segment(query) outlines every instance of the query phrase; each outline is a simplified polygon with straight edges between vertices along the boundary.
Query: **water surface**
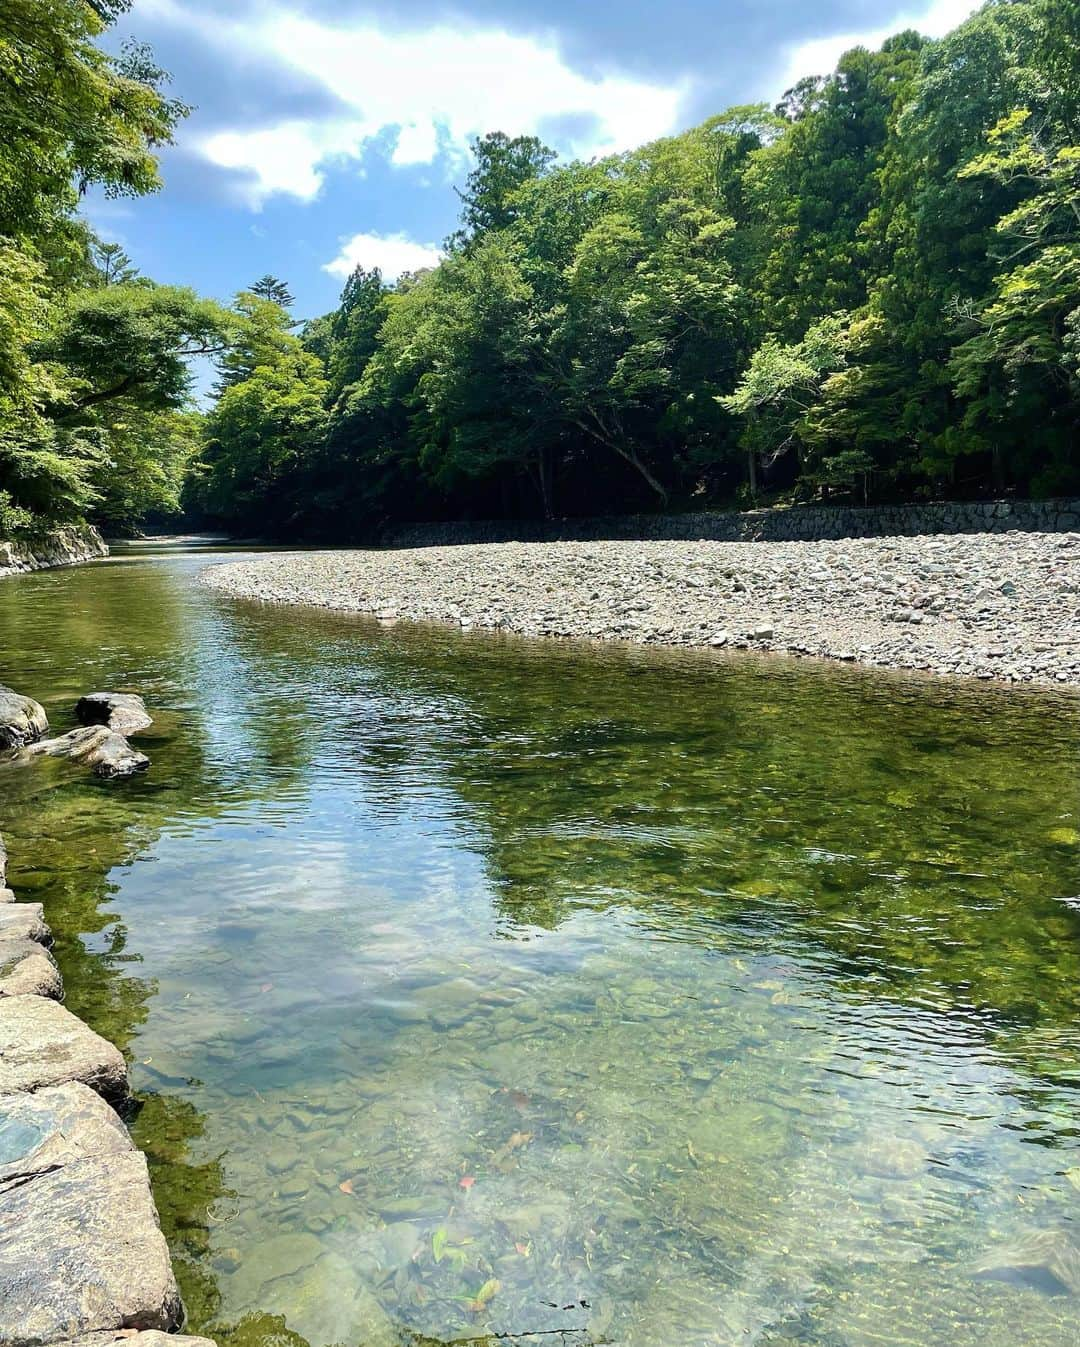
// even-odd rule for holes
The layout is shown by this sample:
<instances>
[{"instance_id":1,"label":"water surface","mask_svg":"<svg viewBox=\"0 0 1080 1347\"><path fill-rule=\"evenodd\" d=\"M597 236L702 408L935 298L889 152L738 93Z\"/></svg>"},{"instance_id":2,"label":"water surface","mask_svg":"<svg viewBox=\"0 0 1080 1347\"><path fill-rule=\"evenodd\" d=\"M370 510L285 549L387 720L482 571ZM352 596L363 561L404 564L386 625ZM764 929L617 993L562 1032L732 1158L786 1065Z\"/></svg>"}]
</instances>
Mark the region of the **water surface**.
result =
<instances>
[{"instance_id":1,"label":"water surface","mask_svg":"<svg viewBox=\"0 0 1080 1347\"><path fill-rule=\"evenodd\" d=\"M534 643L242 604L195 585L194 574L221 556L159 549L0 583L0 679L40 698L61 730L78 694L104 686L141 690L156 715L148 777L101 784L63 764L0 767L0 819L19 896L45 902L73 1009L126 1049L142 1107L135 1121L189 1310L189 1326L229 1347L376 1347L516 1335L524 1342L662 1347L799 1343L822 1347L1072 1347L1080 1337L1080 907L1079 699L750 657Z\"/></svg>"}]
</instances>

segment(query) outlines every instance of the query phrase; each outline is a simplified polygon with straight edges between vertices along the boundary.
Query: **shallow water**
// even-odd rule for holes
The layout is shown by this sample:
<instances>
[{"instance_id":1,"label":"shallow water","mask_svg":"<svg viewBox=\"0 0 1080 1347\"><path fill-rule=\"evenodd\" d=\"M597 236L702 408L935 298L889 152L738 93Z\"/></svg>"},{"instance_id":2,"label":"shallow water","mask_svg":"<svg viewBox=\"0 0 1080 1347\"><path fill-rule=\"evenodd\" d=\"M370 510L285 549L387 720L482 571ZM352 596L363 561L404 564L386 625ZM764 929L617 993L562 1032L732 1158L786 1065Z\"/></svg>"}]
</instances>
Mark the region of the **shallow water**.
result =
<instances>
[{"instance_id":1,"label":"shallow water","mask_svg":"<svg viewBox=\"0 0 1080 1347\"><path fill-rule=\"evenodd\" d=\"M1080 1331L1080 901L1080 811L1076 775L1080 699L770 660L502 640L236 603L192 583L213 555L153 548L92 567L0 583L0 679L40 698L61 730L79 693L107 685L141 690L157 716L146 779L99 784L64 765L0 766L0 819L19 896L45 901L73 1009L126 1049L142 1104L133 1131L147 1152L193 1329L232 1347L372 1347L526 1334L520 1341L660 1347L748 1344L1072 1347Z\"/></svg>"}]
</instances>

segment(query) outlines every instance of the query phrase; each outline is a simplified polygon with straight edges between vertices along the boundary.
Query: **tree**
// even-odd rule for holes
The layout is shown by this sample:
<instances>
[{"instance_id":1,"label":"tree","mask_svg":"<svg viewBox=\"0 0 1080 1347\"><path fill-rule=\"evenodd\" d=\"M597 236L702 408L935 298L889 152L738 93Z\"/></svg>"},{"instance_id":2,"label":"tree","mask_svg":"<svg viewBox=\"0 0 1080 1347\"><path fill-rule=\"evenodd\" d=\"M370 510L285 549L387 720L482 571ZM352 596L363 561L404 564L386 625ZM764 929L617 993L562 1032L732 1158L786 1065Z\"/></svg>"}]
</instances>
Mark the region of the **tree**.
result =
<instances>
[{"instance_id":1,"label":"tree","mask_svg":"<svg viewBox=\"0 0 1080 1347\"><path fill-rule=\"evenodd\" d=\"M258 366L249 377L226 388L205 423L204 442L189 500L214 518L240 528L269 534L292 525L297 505L290 487L324 439L326 416L324 403L327 387L318 361L297 346L273 365Z\"/></svg>"},{"instance_id":2,"label":"tree","mask_svg":"<svg viewBox=\"0 0 1080 1347\"><path fill-rule=\"evenodd\" d=\"M292 331L294 324L286 310L276 302L256 295L250 291L242 291L237 295L233 305L229 341L220 345L217 366L219 377L218 392L249 378L260 365L272 366L297 348L298 340Z\"/></svg>"},{"instance_id":3,"label":"tree","mask_svg":"<svg viewBox=\"0 0 1080 1347\"><path fill-rule=\"evenodd\" d=\"M339 307L330 320L330 338L327 356L327 365L333 397L338 397L348 387L361 379L378 346L378 334L387 316L387 291L378 268L367 270L358 266L350 275L343 290Z\"/></svg>"},{"instance_id":4,"label":"tree","mask_svg":"<svg viewBox=\"0 0 1080 1347\"><path fill-rule=\"evenodd\" d=\"M109 196L142 195L160 186L154 150L172 141L175 126L189 109L162 93L168 78L143 45L126 43L119 58L106 54L94 42L126 6L115 2L91 5L81 0L6 0L0 15L0 212L0 235L26 240L45 240L65 232L78 195L99 184Z\"/></svg>"},{"instance_id":5,"label":"tree","mask_svg":"<svg viewBox=\"0 0 1080 1347\"><path fill-rule=\"evenodd\" d=\"M186 393L185 342L209 337L210 313L196 314L193 295L160 291L152 298L118 245L101 244L75 212L81 194L94 185L110 196L138 196L158 188L156 150L168 142L187 108L164 93L168 78L144 45L127 43L115 57L96 45L110 24L129 7L123 0L9 0L0 9L0 367L0 534L37 531L52 521L83 518L103 501L102 482L127 453L110 436L124 437L118 420L97 410L106 402L133 415L139 402L148 407L157 388L159 408L179 406ZM153 456L155 445L133 430L129 439L144 464ZM180 310L188 310L186 334Z\"/></svg>"},{"instance_id":6,"label":"tree","mask_svg":"<svg viewBox=\"0 0 1080 1347\"><path fill-rule=\"evenodd\" d=\"M113 242L105 242L95 239L90 244L91 255L101 285L105 287L116 284L126 284L138 278L139 273L132 260L120 244Z\"/></svg>"},{"instance_id":7,"label":"tree","mask_svg":"<svg viewBox=\"0 0 1080 1347\"><path fill-rule=\"evenodd\" d=\"M122 398L150 410L180 409L187 399L191 379L188 362L192 357L212 355L223 350L233 317L213 301L201 299L191 289L138 283L112 285L102 289L77 291L58 306L46 331L32 349L39 359L65 368L69 380L64 396L55 402L53 412L61 422L74 422L99 405Z\"/></svg>"},{"instance_id":8,"label":"tree","mask_svg":"<svg viewBox=\"0 0 1080 1347\"><path fill-rule=\"evenodd\" d=\"M286 283L270 274L265 274L250 287L250 293L283 307L289 307L294 303L294 298Z\"/></svg>"},{"instance_id":9,"label":"tree","mask_svg":"<svg viewBox=\"0 0 1080 1347\"><path fill-rule=\"evenodd\" d=\"M460 229L450 241L452 245L465 246L489 232L506 228L518 217L517 195L529 180L542 176L556 158L555 152L534 136L509 137L501 132L492 132L473 141L472 150L476 163L467 178L464 191L458 191L462 204Z\"/></svg>"}]
</instances>

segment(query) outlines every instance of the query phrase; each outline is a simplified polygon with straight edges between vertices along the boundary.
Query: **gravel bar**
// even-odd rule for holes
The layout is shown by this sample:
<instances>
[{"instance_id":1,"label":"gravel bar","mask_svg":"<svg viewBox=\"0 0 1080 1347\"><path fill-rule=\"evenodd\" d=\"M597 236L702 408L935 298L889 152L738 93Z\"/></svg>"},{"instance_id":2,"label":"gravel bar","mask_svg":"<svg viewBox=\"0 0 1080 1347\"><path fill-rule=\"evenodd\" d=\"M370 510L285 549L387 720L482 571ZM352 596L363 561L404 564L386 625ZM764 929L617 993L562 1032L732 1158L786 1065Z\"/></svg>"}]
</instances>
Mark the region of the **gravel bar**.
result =
<instances>
[{"instance_id":1,"label":"gravel bar","mask_svg":"<svg viewBox=\"0 0 1080 1347\"><path fill-rule=\"evenodd\" d=\"M330 551L281 554L209 568L201 574L206 584L237 597L370 614L384 621L422 621L537 636L771 651L1008 682L1080 686L1080 534L1016 532L795 542L615 541L481 544L399 550Z\"/></svg>"}]
</instances>

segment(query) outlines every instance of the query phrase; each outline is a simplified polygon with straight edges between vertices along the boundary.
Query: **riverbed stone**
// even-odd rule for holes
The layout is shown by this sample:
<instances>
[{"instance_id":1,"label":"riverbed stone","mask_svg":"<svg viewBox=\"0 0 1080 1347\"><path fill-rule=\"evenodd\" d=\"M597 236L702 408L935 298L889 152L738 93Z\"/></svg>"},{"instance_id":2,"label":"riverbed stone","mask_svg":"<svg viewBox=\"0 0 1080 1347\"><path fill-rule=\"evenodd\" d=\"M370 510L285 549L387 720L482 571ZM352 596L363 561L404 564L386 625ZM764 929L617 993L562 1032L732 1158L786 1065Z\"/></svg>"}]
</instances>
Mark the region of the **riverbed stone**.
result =
<instances>
[{"instance_id":1,"label":"riverbed stone","mask_svg":"<svg viewBox=\"0 0 1080 1347\"><path fill-rule=\"evenodd\" d=\"M19 748L36 741L48 731L48 721L44 710L39 703L0 684L0 748Z\"/></svg>"},{"instance_id":2,"label":"riverbed stone","mask_svg":"<svg viewBox=\"0 0 1080 1347\"><path fill-rule=\"evenodd\" d=\"M13 940L32 940L44 945L50 945L52 941L51 933L43 918L43 907L41 903L22 902L0 905L0 941Z\"/></svg>"},{"instance_id":3,"label":"riverbed stone","mask_svg":"<svg viewBox=\"0 0 1080 1347\"><path fill-rule=\"evenodd\" d=\"M1080 1297L1080 1248L1068 1232L1060 1229L1033 1232L1014 1242L988 1251L971 1265L970 1274L980 1278L1029 1283L1052 1293L1066 1292Z\"/></svg>"},{"instance_id":4,"label":"riverbed stone","mask_svg":"<svg viewBox=\"0 0 1080 1347\"><path fill-rule=\"evenodd\" d=\"M36 941L25 939L0 940L0 998L22 995L43 996L58 1000L63 997L63 984L57 965L47 950Z\"/></svg>"},{"instance_id":5,"label":"riverbed stone","mask_svg":"<svg viewBox=\"0 0 1080 1347\"><path fill-rule=\"evenodd\" d=\"M57 1002L33 995L19 995L0 1000L0 1094L35 1090L69 1081L80 1081L113 1102L125 1098L128 1092L127 1068L121 1052Z\"/></svg>"},{"instance_id":6,"label":"riverbed stone","mask_svg":"<svg viewBox=\"0 0 1080 1347\"><path fill-rule=\"evenodd\" d=\"M131 776L147 769L151 763L147 757L133 749L122 735L101 725L80 728L58 737L33 744L23 751L28 756L47 756L67 759L91 768L97 776L108 779Z\"/></svg>"},{"instance_id":7,"label":"riverbed stone","mask_svg":"<svg viewBox=\"0 0 1080 1347\"><path fill-rule=\"evenodd\" d=\"M121 735L127 737L149 728L153 722L141 697L132 693L94 692L81 698L75 708L76 717L83 726L103 725Z\"/></svg>"}]
</instances>

